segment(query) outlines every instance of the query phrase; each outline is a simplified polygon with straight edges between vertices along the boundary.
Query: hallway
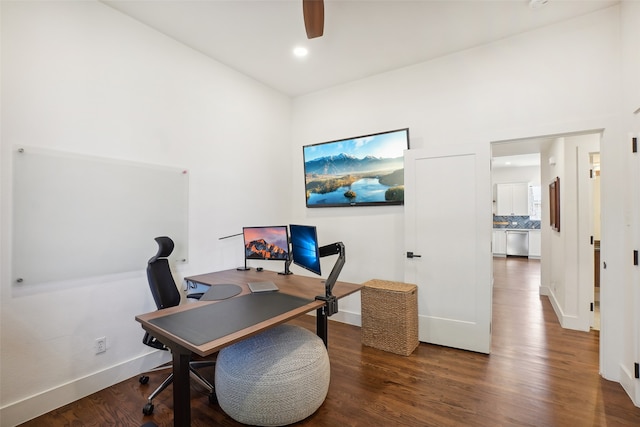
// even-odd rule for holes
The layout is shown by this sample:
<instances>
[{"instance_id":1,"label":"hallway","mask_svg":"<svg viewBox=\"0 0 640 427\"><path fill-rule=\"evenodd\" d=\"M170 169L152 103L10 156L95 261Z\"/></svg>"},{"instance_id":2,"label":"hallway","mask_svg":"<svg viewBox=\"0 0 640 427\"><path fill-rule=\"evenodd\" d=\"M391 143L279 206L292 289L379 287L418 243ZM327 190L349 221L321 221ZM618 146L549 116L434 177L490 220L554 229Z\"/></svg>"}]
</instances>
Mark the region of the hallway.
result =
<instances>
[{"instance_id":1,"label":"hallway","mask_svg":"<svg viewBox=\"0 0 640 427\"><path fill-rule=\"evenodd\" d=\"M599 331L582 332L562 328L547 297L539 295L540 273L540 261L523 258L494 258L494 281L492 363L503 357L509 357L508 363L518 362L512 369L519 370L524 377L528 377L530 381L524 389L520 388L519 393L526 392L539 406L540 425L570 425L572 420L584 419L579 425L600 425L602 413L606 413L604 401L597 397L602 391L602 386L610 384L599 376ZM591 400L579 390L593 390ZM584 401L576 406L575 399L579 394ZM554 410L547 406L542 402L553 403Z\"/></svg>"}]
</instances>

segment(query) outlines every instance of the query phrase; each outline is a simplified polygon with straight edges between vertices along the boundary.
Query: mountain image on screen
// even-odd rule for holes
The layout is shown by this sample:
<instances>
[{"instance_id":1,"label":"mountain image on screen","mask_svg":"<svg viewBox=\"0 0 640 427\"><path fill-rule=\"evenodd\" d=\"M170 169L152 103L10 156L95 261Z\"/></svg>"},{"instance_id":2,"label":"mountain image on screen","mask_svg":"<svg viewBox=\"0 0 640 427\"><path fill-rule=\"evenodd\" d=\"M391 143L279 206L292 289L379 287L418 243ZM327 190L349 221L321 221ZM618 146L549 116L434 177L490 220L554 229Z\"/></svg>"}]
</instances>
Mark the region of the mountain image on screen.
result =
<instances>
[{"instance_id":1,"label":"mountain image on screen","mask_svg":"<svg viewBox=\"0 0 640 427\"><path fill-rule=\"evenodd\" d=\"M316 159L306 162L305 167L306 174L331 175L339 175L355 173L364 173L378 170L378 171L399 169L403 169L403 157L393 158L383 158L371 156L367 156L363 158L358 158L344 153L334 156L328 156Z\"/></svg>"},{"instance_id":2,"label":"mountain image on screen","mask_svg":"<svg viewBox=\"0 0 640 427\"><path fill-rule=\"evenodd\" d=\"M307 201L308 205L317 205L337 203L397 201L404 201L404 157L388 158L369 156L358 158L348 154L342 153L338 155L320 157L305 163Z\"/></svg>"},{"instance_id":3,"label":"mountain image on screen","mask_svg":"<svg viewBox=\"0 0 640 427\"><path fill-rule=\"evenodd\" d=\"M287 251L276 245L268 242L263 239L259 239L250 242L245 245L245 257L248 259L265 259L286 260L288 256Z\"/></svg>"}]
</instances>

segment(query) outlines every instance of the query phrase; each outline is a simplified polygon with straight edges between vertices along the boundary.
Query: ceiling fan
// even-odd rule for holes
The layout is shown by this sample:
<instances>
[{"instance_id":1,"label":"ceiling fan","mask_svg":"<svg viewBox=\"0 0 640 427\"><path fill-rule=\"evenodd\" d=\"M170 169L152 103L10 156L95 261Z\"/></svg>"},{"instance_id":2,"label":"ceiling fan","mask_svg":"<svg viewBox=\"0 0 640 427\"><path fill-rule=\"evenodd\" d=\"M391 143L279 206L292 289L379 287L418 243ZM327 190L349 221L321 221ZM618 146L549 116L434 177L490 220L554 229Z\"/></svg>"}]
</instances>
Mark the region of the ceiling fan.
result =
<instances>
[{"instance_id":1,"label":"ceiling fan","mask_svg":"<svg viewBox=\"0 0 640 427\"><path fill-rule=\"evenodd\" d=\"M303 0L303 11L305 27L308 39L311 39L319 37L323 35L324 19L324 7L323 0Z\"/></svg>"}]
</instances>

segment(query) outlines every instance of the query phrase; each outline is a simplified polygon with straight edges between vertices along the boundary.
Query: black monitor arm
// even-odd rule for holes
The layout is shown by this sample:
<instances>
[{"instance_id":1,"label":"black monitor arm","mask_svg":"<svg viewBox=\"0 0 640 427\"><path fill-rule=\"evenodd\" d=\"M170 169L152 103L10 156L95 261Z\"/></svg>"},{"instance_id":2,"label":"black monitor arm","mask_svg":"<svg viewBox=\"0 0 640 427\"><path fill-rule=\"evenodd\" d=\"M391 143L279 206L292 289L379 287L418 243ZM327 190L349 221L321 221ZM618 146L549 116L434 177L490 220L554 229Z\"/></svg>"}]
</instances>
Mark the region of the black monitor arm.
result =
<instances>
[{"instance_id":1,"label":"black monitor arm","mask_svg":"<svg viewBox=\"0 0 640 427\"><path fill-rule=\"evenodd\" d=\"M325 282L325 295L316 297L317 300L321 300L326 302L326 313L328 317L338 312L338 302L336 297L332 295L332 290L345 263L346 258L345 251L345 245L341 242L337 242L319 248L319 256L324 257L337 254L338 258L333 268Z\"/></svg>"}]
</instances>

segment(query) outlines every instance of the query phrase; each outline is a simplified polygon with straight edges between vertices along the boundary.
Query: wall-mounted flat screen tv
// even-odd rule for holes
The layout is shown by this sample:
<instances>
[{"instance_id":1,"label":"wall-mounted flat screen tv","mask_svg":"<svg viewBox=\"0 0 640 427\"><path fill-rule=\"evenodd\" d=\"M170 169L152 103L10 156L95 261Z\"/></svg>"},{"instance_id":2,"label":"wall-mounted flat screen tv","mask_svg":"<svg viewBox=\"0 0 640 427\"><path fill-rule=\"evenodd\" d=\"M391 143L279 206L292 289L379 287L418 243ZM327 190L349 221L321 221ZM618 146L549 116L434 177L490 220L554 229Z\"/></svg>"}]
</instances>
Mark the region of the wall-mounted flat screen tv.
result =
<instances>
[{"instance_id":1,"label":"wall-mounted flat screen tv","mask_svg":"<svg viewBox=\"0 0 640 427\"><path fill-rule=\"evenodd\" d=\"M409 149L409 128L396 130L303 146L306 200L306 206L310 208L326 207L389 205L400 205L404 203L404 150Z\"/></svg>"}]
</instances>

